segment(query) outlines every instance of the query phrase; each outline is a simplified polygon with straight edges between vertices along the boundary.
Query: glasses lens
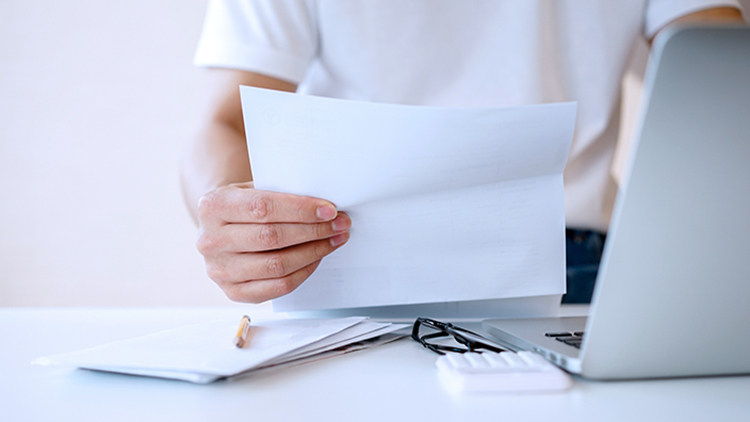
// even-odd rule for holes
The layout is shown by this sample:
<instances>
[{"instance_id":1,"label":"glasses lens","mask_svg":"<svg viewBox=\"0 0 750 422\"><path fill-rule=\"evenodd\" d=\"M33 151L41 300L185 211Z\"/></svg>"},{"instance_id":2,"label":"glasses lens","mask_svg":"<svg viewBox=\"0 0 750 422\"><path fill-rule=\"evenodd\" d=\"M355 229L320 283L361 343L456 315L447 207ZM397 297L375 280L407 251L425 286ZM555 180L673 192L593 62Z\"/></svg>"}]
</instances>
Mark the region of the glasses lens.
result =
<instances>
[{"instance_id":1,"label":"glasses lens","mask_svg":"<svg viewBox=\"0 0 750 422\"><path fill-rule=\"evenodd\" d=\"M446 337L453 335L452 324L424 318L418 318L414 324L412 332L412 338L420 343L426 348L442 355L447 351L451 352L462 353L469 351L469 349L461 348L432 342L431 339ZM465 341L466 339L461 339Z\"/></svg>"},{"instance_id":2,"label":"glasses lens","mask_svg":"<svg viewBox=\"0 0 750 422\"><path fill-rule=\"evenodd\" d=\"M442 323L442 322L425 318L418 318L414 324L411 337L418 342L424 347L436 353L443 355L445 351L449 351L462 353L466 351L466 350L440 344L434 343L428 340L441 337L446 337L450 335L445 329L449 324Z\"/></svg>"},{"instance_id":3,"label":"glasses lens","mask_svg":"<svg viewBox=\"0 0 750 422\"><path fill-rule=\"evenodd\" d=\"M442 355L446 351L460 353L464 353L483 349L498 352L504 351L492 345L487 344L476 339L481 336L468 330L458 327L453 326L452 324L426 318L418 318L414 324L412 332L412 338L430 350ZM451 336L458 344L466 346L466 348L456 347L448 345L436 343L431 341L432 339Z\"/></svg>"},{"instance_id":4,"label":"glasses lens","mask_svg":"<svg viewBox=\"0 0 750 422\"><path fill-rule=\"evenodd\" d=\"M466 346L470 351L487 350L499 353L506 350L483 341L481 341L481 336L478 334L462 328L454 327L448 330L449 332L457 342Z\"/></svg>"}]
</instances>

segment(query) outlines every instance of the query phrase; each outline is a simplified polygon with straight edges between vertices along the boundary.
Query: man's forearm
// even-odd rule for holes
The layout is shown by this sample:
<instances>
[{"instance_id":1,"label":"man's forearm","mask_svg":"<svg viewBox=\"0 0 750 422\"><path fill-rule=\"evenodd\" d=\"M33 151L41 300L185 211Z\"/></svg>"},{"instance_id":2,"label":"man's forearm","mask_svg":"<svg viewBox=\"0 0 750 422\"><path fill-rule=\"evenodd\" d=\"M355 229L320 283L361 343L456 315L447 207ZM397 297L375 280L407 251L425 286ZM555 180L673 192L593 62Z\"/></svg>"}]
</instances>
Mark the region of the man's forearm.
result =
<instances>
[{"instance_id":1,"label":"man's forearm","mask_svg":"<svg viewBox=\"0 0 750 422\"><path fill-rule=\"evenodd\" d=\"M197 208L199 199L214 189L234 183L247 182L252 180L247 148L245 140L239 89L239 85L245 85L292 92L296 90L296 85L272 77L249 72L227 69L210 69L207 75L208 88L204 121L202 128L190 145L184 157L181 170L183 194L192 218L197 222Z\"/></svg>"},{"instance_id":2,"label":"man's forearm","mask_svg":"<svg viewBox=\"0 0 750 422\"><path fill-rule=\"evenodd\" d=\"M197 205L200 198L206 193L219 187L234 183L251 181L252 178L244 134L232 126L218 122L213 122L208 124L203 128L183 159L181 180L184 198L189 211L194 220L197 221Z\"/></svg>"}]
</instances>

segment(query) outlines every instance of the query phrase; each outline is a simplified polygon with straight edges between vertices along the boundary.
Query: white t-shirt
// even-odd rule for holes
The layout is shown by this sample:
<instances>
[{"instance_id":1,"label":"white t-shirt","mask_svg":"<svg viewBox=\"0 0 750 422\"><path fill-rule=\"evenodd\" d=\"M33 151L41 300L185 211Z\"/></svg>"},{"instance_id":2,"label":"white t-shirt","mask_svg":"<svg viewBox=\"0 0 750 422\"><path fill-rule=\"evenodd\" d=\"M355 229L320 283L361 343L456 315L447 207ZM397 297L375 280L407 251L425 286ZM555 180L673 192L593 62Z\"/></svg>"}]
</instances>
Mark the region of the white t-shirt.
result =
<instances>
[{"instance_id":1,"label":"white t-shirt","mask_svg":"<svg viewBox=\"0 0 750 422\"><path fill-rule=\"evenodd\" d=\"M740 8L735 0L355 0L210 0L203 30L195 57L195 65L238 69L256 72L298 84L300 93L348 99L403 104L445 106L507 106L566 101L578 101L578 117L570 157L564 173L567 227L607 230L614 191L610 170L618 134L620 83L631 48L639 36L652 37L660 28L678 17L709 7L730 6Z\"/></svg>"}]
</instances>

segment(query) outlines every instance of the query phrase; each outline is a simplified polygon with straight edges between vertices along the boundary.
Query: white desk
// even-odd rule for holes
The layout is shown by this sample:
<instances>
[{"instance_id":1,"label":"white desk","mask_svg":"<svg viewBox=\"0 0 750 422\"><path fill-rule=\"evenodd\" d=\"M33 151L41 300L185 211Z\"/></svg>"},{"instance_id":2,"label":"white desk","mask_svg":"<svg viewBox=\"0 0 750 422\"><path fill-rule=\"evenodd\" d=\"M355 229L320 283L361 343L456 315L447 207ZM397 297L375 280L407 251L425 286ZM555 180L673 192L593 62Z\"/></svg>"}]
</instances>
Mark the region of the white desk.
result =
<instances>
[{"instance_id":1,"label":"white desk","mask_svg":"<svg viewBox=\"0 0 750 422\"><path fill-rule=\"evenodd\" d=\"M408 339L376 348L291 368L252 375L235 381L223 381L203 386L180 382L51 367L32 366L29 361L38 356L69 351L217 317L240 317L238 310L181 309L87 310L75 309L0 309L0 421L229 421L246 420L269 421L397 421L422 420L426 421L547 420L580 421L654 421L678 420L750 421L750 377L737 377L596 383L577 379L573 389L564 394L526 395L492 395L457 398L447 395L438 382L434 361L437 356ZM686 354L701 346L697 343L685 347Z\"/></svg>"}]
</instances>

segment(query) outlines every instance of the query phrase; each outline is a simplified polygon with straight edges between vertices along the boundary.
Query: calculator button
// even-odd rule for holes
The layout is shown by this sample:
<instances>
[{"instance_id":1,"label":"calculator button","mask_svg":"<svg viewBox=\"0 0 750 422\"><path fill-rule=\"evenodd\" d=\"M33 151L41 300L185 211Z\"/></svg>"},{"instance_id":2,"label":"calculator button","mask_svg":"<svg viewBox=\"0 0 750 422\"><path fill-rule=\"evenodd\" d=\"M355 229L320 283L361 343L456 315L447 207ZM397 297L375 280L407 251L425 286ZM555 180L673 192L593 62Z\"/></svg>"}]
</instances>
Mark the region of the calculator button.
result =
<instances>
[{"instance_id":1,"label":"calculator button","mask_svg":"<svg viewBox=\"0 0 750 422\"><path fill-rule=\"evenodd\" d=\"M489 365L493 368L508 368L509 366L505 360L501 358L499 353L483 353L482 356L488 361Z\"/></svg>"},{"instance_id":2,"label":"calculator button","mask_svg":"<svg viewBox=\"0 0 750 422\"><path fill-rule=\"evenodd\" d=\"M489 367L488 362L478 353L465 353L463 355L467 361L472 367L476 368Z\"/></svg>"},{"instance_id":3,"label":"calculator button","mask_svg":"<svg viewBox=\"0 0 750 422\"><path fill-rule=\"evenodd\" d=\"M464 369L472 367L470 364L462 354L449 353L444 356L449 362L452 367L459 369Z\"/></svg>"},{"instance_id":4,"label":"calculator button","mask_svg":"<svg viewBox=\"0 0 750 422\"><path fill-rule=\"evenodd\" d=\"M516 353L501 353L500 356L506 360L510 367L517 368L521 368L529 366L527 362L518 357Z\"/></svg>"}]
</instances>

